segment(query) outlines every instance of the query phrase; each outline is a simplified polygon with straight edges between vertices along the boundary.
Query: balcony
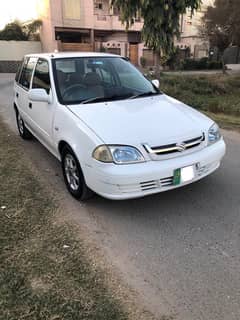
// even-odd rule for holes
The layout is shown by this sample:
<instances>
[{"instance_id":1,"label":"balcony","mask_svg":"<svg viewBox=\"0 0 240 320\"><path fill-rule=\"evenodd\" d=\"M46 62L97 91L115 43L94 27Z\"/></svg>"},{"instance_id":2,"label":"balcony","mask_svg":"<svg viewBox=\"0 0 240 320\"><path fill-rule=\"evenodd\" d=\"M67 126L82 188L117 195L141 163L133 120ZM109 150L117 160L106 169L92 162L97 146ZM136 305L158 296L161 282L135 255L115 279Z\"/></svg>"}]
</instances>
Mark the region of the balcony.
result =
<instances>
[{"instance_id":1,"label":"balcony","mask_svg":"<svg viewBox=\"0 0 240 320\"><path fill-rule=\"evenodd\" d=\"M114 30L125 31L126 29L124 25L121 22L119 18L119 16L108 14L104 14L100 13L102 14L94 14L94 28L99 29ZM129 31L141 31L143 26L143 23L139 21L135 21L134 25L130 28L129 27Z\"/></svg>"}]
</instances>

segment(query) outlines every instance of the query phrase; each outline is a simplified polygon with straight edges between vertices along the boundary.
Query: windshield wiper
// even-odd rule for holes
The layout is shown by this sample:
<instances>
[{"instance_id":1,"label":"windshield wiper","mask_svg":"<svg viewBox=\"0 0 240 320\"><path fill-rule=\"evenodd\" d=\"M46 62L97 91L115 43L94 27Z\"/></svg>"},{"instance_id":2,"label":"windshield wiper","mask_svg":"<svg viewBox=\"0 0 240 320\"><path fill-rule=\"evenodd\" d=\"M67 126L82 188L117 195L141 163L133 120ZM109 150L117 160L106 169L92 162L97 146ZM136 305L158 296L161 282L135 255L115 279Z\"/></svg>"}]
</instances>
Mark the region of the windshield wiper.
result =
<instances>
[{"instance_id":1,"label":"windshield wiper","mask_svg":"<svg viewBox=\"0 0 240 320\"><path fill-rule=\"evenodd\" d=\"M115 95L107 97L102 96L90 98L85 100L80 103L82 104L86 104L96 102L104 102L116 100L126 99L132 97L129 95Z\"/></svg>"},{"instance_id":2,"label":"windshield wiper","mask_svg":"<svg viewBox=\"0 0 240 320\"><path fill-rule=\"evenodd\" d=\"M105 101L105 97L101 96L97 97L95 97L87 99L82 101L81 104L85 104L93 102L98 102Z\"/></svg>"},{"instance_id":3,"label":"windshield wiper","mask_svg":"<svg viewBox=\"0 0 240 320\"><path fill-rule=\"evenodd\" d=\"M146 92L140 93L136 95L134 95L128 98L133 99L141 97L145 97L149 96L156 95L160 94L160 92L156 92L148 91Z\"/></svg>"},{"instance_id":4,"label":"windshield wiper","mask_svg":"<svg viewBox=\"0 0 240 320\"><path fill-rule=\"evenodd\" d=\"M107 97L102 96L90 98L82 101L79 103L84 104L99 102L105 102L117 100L128 99L134 99L140 97L144 97L161 94L160 92L154 92L150 91L148 92L141 93L132 96L131 94L119 95L114 95Z\"/></svg>"}]
</instances>

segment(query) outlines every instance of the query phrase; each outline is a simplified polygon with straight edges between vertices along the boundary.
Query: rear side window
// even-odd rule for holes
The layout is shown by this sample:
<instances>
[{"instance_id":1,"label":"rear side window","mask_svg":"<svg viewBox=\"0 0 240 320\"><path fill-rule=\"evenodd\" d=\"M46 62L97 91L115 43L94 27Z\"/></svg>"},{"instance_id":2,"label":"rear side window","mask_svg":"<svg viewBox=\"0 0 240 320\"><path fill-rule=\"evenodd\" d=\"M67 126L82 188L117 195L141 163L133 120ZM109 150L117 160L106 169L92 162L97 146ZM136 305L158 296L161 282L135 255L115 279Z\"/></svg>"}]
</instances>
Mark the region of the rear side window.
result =
<instances>
[{"instance_id":1,"label":"rear side window","mask_svg":"<svg viewBox=\"0 0 240 320\"><path fill-rule=\"evenodd\" d=\"M37 58L27 58L24 62L24 64L22 70L22 71L19 82L24 88L28 89L30 88L30 84L33 70L36 62L37 60Z\"/></svg>"},{"instance_id":2,"label":"rear side window","mask_svg":"<svg viewBox=\"0 0 240 320\"><path fill-rule=\"evenodd\" d=\"M48 61L47 61L43 59L39 59L36 66L34 75L33 79L32 88L35 89L33 88L45 89L48 94L49 94L50 88L51 87L50 83L49 66Z\"/></svg>"},{"instance_id":3,"label":"rear side window","mask_svg":"<svg viewBox=\"0 0 240 320\"><path fill-rule=\"evenodd\" d=\"M19 82L19 79L23 65L23 60L22 60L19 66L15 77L15 81L18 82Z\"/></svg>"}]
</instances>

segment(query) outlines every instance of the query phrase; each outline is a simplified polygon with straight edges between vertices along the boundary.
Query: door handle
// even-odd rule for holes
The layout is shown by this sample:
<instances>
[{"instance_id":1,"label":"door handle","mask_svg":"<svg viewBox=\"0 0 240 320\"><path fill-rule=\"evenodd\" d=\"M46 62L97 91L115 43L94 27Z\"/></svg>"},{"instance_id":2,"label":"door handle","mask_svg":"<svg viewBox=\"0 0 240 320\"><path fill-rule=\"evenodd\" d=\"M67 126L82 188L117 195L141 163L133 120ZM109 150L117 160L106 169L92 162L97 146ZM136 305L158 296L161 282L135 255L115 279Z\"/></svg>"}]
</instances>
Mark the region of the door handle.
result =
<instances>
[{"instance_id":1,"label":"door handle","mask_svg":"<svg viewBox=\"0 0 240 320\"><path fill-rule=\"evenodd\" d=\"M19 93L16 93L16 97L18 98L19 97Z\"/></svg>"},{"instance_id":2,"label":"door handle","mask_svg":"<svg viewBox=\"0 0 240 320\"><path fill-rule=\"evenodd\" d=\"M32 103L29 103L29 108L32 109Z\"/></svg>"}]
</instances>

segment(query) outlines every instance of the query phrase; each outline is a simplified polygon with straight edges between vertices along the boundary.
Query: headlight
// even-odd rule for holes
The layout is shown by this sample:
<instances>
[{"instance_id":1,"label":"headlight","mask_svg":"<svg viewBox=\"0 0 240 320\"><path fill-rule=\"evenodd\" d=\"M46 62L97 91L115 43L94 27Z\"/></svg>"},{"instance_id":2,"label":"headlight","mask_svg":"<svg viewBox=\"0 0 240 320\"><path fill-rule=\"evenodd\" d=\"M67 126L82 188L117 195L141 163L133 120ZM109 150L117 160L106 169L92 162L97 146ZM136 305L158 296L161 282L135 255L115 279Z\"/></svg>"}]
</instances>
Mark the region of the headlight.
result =
<instances>
[{"instance_id":1,"label":"headlight","mask_svg":"<svg viewBox=\"0 0 240 320\"><path fill-rule=\"evenodd\" d=\"M93 153L93 158L99 161L108 163L113 162L117 164L126 164L144 162L145 160L142 154L136 148L129 146L107 145L103 145L96 148Z\"/></svg>"},{"instance_id":2,"label":"headlight","mask_svg":"<svg viewBox=\"0 0 240 320\"><path fill-rule=\"evenodd\" d=\"M210 128L208 132L208 143L209 145L214 143L218 141L219 139L220 141L221 135L218 125L215 122Z\"/></svg>"}]
</instances>

